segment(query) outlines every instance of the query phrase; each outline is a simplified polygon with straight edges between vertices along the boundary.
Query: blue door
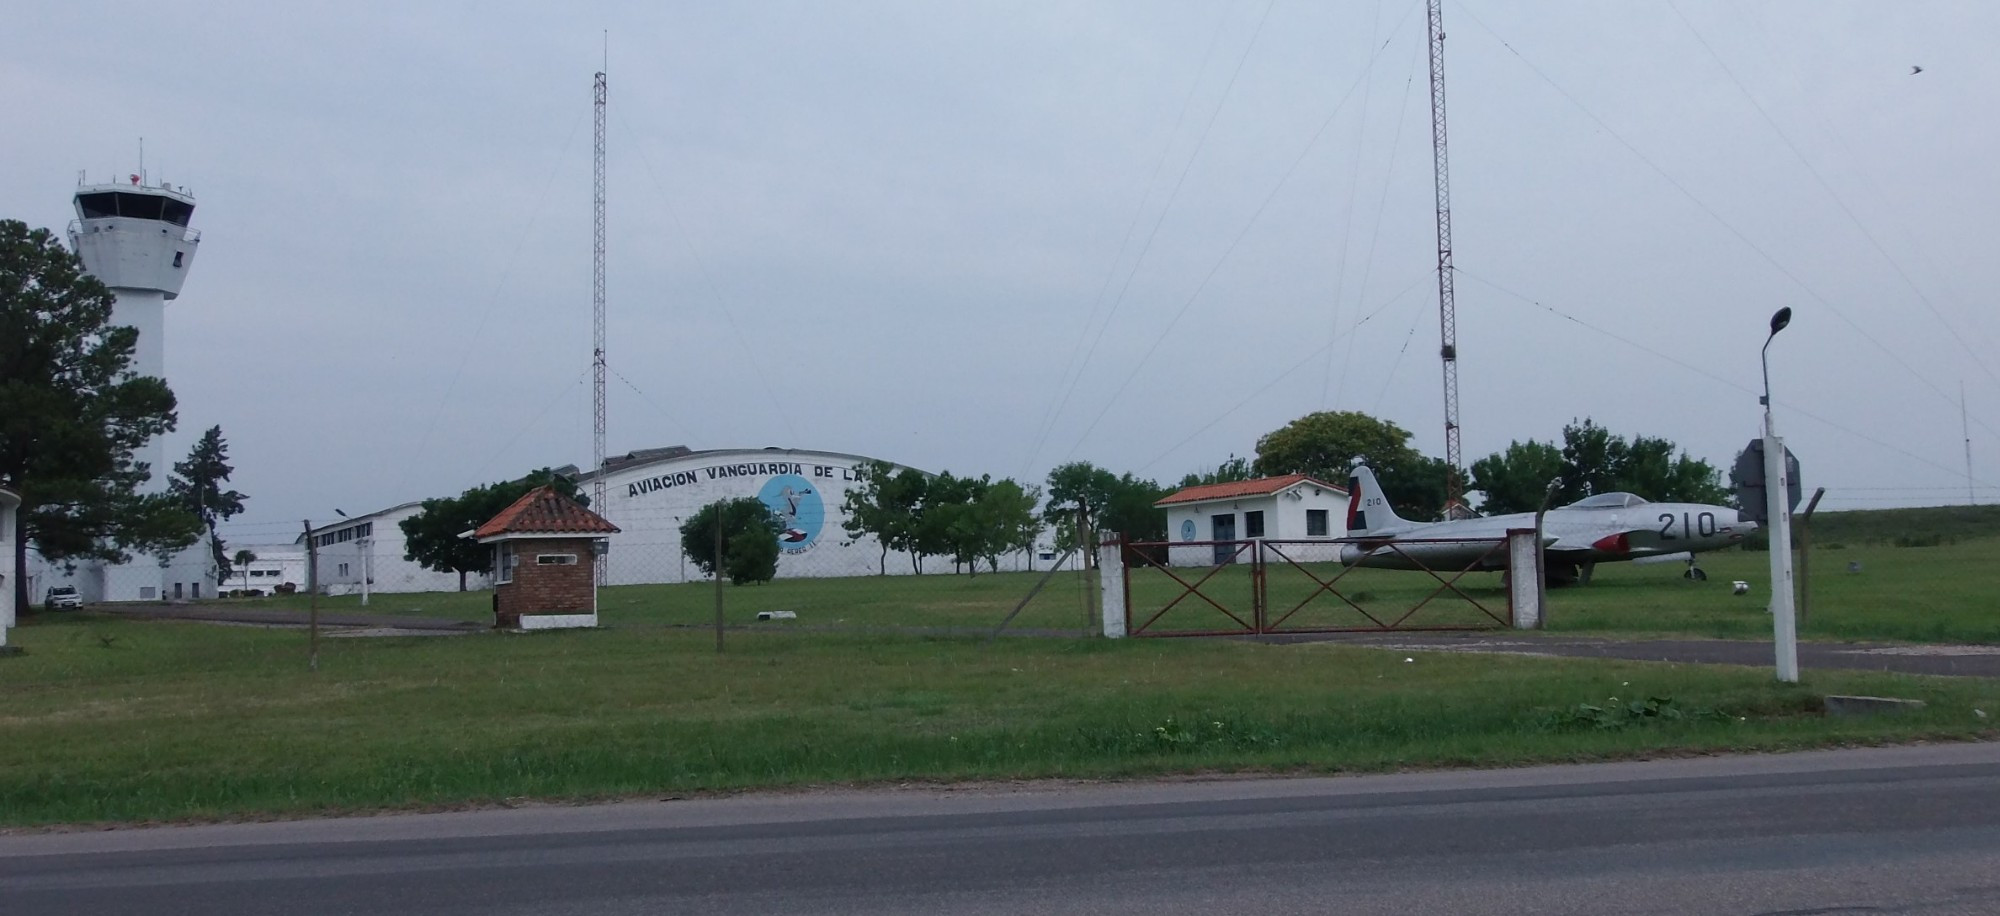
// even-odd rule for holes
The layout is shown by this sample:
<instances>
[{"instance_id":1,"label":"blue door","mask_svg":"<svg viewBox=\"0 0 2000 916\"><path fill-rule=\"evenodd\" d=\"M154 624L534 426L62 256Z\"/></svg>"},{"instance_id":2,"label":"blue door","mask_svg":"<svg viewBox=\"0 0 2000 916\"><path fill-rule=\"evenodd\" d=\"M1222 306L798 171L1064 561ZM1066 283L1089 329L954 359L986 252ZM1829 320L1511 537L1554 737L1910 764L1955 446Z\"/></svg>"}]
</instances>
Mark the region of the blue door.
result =
<instances>
[{"instance_id":1,"label":"blue door","mask_svg":"<svg viewBox=\"0 0 2000 916\"><path fill-rule=\"evenodd\" d=\"M1236 539L1235 514L1211 515L1211 538L1214 542L1214 564L1221 565L1231 563L1237 554L1237 544L1231 543Z\"/></svg>"}]
</instances>

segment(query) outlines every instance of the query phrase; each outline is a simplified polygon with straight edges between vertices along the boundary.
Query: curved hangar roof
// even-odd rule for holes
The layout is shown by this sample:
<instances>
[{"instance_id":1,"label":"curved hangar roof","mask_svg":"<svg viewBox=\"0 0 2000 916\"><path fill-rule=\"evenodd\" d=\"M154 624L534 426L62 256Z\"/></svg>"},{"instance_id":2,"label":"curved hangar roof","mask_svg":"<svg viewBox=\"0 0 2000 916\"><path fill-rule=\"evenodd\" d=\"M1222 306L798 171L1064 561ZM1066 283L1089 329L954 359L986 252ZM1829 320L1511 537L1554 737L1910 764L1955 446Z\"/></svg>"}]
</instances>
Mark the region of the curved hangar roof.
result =
<instances>
[{"instance_id":1,"label":"curved hangar roof","mask_svg":"<svg viewBox=\"0 0 2000 916\"><path fill-rule=\"evenodd\" d=\"M598 473L584 472L574 478L580 482L594 479L600 473L608 479L632 473L641 473L659 465L693 460L739 464L780 461L810 463L817 459L826 459L845 464L853 464L881 460L867 456L829 451L775 447L695 450L679 445L667 447L636 450L621 456L608 457ZM899 468L908 467L893 461L887 463Z\"/></svg>"}]
</instances>

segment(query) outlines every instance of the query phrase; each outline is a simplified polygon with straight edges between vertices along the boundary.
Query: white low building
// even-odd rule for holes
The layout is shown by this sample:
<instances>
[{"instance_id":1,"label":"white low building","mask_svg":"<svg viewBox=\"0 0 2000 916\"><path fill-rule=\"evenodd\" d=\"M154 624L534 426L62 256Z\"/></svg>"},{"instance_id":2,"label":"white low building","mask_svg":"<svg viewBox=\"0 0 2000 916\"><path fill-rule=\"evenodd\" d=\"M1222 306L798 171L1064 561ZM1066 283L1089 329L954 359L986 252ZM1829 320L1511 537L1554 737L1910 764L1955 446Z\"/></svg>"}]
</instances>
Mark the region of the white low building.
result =
<instances>
[{"instance_id":1,"label":"white low building","mask_svg":"<svg viewBox=\"0 0 2000 916\"><path fill-rule=\"evenodd\" d=\"M304 590L308 581L305 550L299 543L231 546L229 553L232 558L241 550L247 550L255 557L248 566L233 566L222 588L224 594L241 592L265 595Z\"/></svg>"},{"instance_id":2,"label":"white low building","mask_svg":"<svg viewBox=\"0 0 2000 916\"><path fill-rule=\"evenodd\" d=\"M342 595L363 593L365 583L367 591L400 593L459 590L460 574L427 569L415 561L406 559L406 539L399 523L421 512L421 503L414 501L311 529L319 560L318 581L324 594ZM467 590L479 590L488 587L488 577L483 573L468 573L464 579ZM298 549L305 550L304 535L298 540Z\"/></svg>"},{"instance_id":3,"label":"white low building","mask_svg":"<svg viewBox=\"0 0 2000 916\"><path fill-rule=\"evenodd\" d=\"M1290 475L1187 487L1160 500L1154 506L1166 511L1170 543L1169 562L1175 566L1201 566L1248 560L1243 541L1263 540L1290 542L1290 552L1301 562L1323 562L1333 547L1314 548L1314 542L1331 542L1344 535L1348 490L1303 474Z\"/></svg>"}]
</instances>

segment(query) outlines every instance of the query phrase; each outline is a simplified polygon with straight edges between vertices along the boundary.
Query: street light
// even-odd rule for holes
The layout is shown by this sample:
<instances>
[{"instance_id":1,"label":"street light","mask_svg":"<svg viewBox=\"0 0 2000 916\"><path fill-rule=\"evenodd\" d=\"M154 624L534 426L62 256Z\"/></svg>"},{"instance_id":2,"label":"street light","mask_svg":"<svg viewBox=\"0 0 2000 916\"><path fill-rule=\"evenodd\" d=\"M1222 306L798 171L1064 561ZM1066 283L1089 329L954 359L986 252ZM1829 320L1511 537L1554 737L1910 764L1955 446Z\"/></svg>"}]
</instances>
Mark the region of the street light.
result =
<instances>
[{"instance_id":1,"label":"street light","mask_svg":"<svg viewBox=\"0 0 2000 916\"><path fill-rule=\"evenodd\" d=\"M1766 519L1770 527L1769 547L1771 578L1770 604L1773 621L1776 676L1780 682L1795 683L1799 678L1790 528L1789 481L1786 477L1787 465L1783 443L1777 434L1771 404L1768 362L1769 346L1776 335L1791 323L1792 310L1786 306L1772 315L1769 332L1760 357L1763 364L1764 392L1761 402L1764 408L1763 456L1765 464Z\"/></svg>"}]
</instances>

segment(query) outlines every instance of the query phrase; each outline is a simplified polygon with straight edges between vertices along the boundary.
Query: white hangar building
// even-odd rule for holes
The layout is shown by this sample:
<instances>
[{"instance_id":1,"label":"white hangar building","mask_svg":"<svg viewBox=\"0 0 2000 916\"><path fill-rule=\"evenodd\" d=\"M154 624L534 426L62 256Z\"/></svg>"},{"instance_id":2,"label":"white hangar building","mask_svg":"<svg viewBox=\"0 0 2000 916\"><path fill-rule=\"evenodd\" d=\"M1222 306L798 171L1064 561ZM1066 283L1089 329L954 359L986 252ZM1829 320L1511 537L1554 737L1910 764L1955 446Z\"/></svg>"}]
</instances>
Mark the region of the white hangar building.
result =
<instances>
[{"instance_id":1,"label":"white hangar building","mask_svg":"<svg viewBox=\"0 0 2000 916\"><path fill-rule=\"evenodd\" d=\"M842 509L849 490L858 487L862 468L874 459L844 453L782 448L695 450L679 446L642 450L607 460L601 472L605 486L604 505L590 507L622 530L609 538L607 585L684 582L706 578L686 562L680 543L680 524L702 508L722 499L757 497L778 514L784 524L777 575L782 578L872 575L881 570L881 550L873 537L851 538L842 527L848 516ZM892 574L911 571L907 556L896 552L888 558L887 571ZM1026 555L1002 559L1002 569L1025 568ZM588 494L597 475L582 474L579 489ZM936 572L940 558L929 558L925 569Z\"/></svg>"},{"instance_id":2,"label":"white hangar building","mask_svg":"<svg viewBox=\"0 0 2000 916\"><path fill-rule=\"evenodd\" d=\"M682 554L679 526L702 508L719 500L751 496L760 499L784 521L777 575L784 578L866 576L884 569L878 541L869 536L852 537L844 530L846 493L859 486L860 470L874 459L845 453L782 448L697 450L676 446L641 450L607 459L601 472L606 491L603 505L590 507L621 530L608 538L606 585L657 584L707 580ZM322 588L332 594L379 592L453 591L459 587L457 574L433 572L403 558L405 546L399 523L420 510L420 502L411 502L314 528ZM1034 568L1032 555L1022 551L998 560L1002 571ZM908 555L893 551L885 561L888 574L911 573ZM557 471L578 480L580 491L588 495L596 476L568 466ZM926 573L950 573L950 559L933 556L925 559ZM487 575L468 575L467 588L477 590L490 587Z\"/></svg>"}]
</instances>

